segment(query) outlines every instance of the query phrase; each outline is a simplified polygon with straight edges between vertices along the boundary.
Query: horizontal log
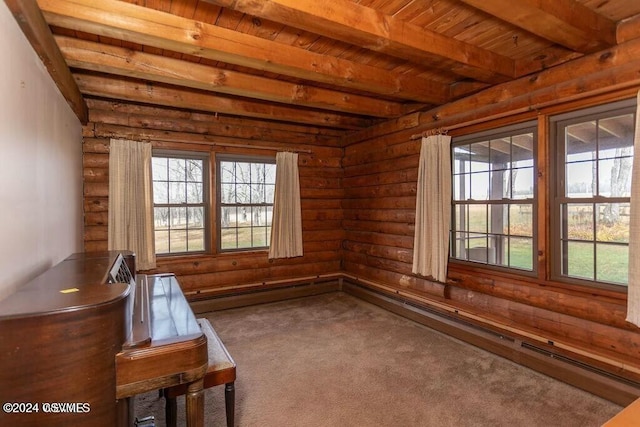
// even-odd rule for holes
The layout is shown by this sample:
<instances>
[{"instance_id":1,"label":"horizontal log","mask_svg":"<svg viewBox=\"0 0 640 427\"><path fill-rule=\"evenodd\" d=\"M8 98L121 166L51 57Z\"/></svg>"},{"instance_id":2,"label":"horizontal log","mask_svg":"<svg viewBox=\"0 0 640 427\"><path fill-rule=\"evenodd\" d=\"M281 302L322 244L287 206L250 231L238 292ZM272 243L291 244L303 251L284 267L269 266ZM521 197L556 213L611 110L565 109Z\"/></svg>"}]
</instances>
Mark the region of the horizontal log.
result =
<instances>
[{"instance_id":1,"label":"horizontal log","mask_svg":"<svg viewBox=\"0 0 640 427\"><path fill-rule=\"evenodd\" d=\"M108 212L108 198L100 197L84 197L83 208L85 213L90 212Z\"/></svg>"},{"instance_id":2,"label":"horizontal log","mask_svg":"<svg viewBox=\"0 0 640 427\"><path fill-rule=\"evenodd\" d=\"M95 182L85 181L84 186L83 193L85 197L108 197L109 193L109 181L101 182Z\"/></svg>"},{"instance_id":3,"label":"horizontal log","mask_svg":"<svg viewBox=\"0 0 640 427\"><path fill-rule=\"evenodd\" d=\"M359 254L370 255L375 257L388 259L390 260L412 264L413 260L413 250L410 248L399 248L391 246L380 245L376 245L348 240L345 240L342 246L345 252L354 252Z\"/></svg>"},{"instance_id":4,"label":"horizontal log","mask_svg":"<svg viewBox=\"0 0 640 427\"><path fill-rule=\"evenodd\" d=\"M88 97L87 104L90 110L90 115L95 112L100 118L103 114L111 114L111 117L132 117L141 116L166 118L171 122L175 120L179 123L183 121L188 123L219 124L234 127L238 126L263 128L272 131L281 131L285 133L298 133L323 136L333 138L339 138L343 135L342 131L321 127L314 127L307 125L299 125L282 122L255 120L245 117L231 117L208 113L185 110L180 110L168 107L151 106L142 104L134 104L121 101L112 101ZM96 122L102 122L102 120L90 120Z\"/></svg>"},{"instance_id":5,"label":"horizontal log","mask_svg":"<svg viewBox=\"0 0 640 427\"><path fill-rule=\"evenodd\" d=\"M83 171L83 178L85 182L104 182L108 183L109 179L109 172L107 168L84 168Z\"/></svg>"},{"instance_id":6,"label":"horizontal log","mask_svg":"<svg viewBox=\"0 0 640 427\"><path fill-rule=\"evenodd\" d=\"M414 236L414 224L386 222L372 221L366 221L361 219L359 220L344 220L342 224L346 232L351 232L356 231L363 232L376 233L399 236Z\"/></svg>"},{"instance_id":7,"label":"horizontal log","mask_svg":"<svg viewBox=\"0 0 640 427\"><path fill-rule=\"evenodd\" d=\"M400 196L396 197L386 197L382 199L376 198L346 199L343 204L345 209L354 209L358 208L367 209L414 209L415 211L416 200L415 196Z\"/></svg>"},{"instance_id":8,"label":"horizontal log","mask_svg":"<svg viewBox=\"0 0 640 427\"><path fill-rule=\"evenodd\" d=\"M318 276L336 273L340 271L340 261L329 261L291 266L259 268L236 271L229 271L190 275L177 276L184 292L203 291L222 288L227 288L231 290L235 287L240 288L244 285L265 283L299 277Z\"/></svg>"},{"instance_id":9,"label":"horizontal log","mask_svg":"<svg viewBox=\"0 0 640 427\"><path fill-rule=\"evenodd\" d=\"M211 122L196 121L186 118L176 118L165 116L149 116L130 114L116 114L110 111L100 110L92 110L90 114L91 121L104 124L124 126L128 127L191 133L239 139L246 143L252 141L264 141L272 143L331 146L338 147L341 142L334 136L324 135L313 132L305 133L274 129L270 128L268 122L261 122L254 120L248 120L246 125L230 123L221 118L217 119L212 118Z\"/></svg>"},{"instance_id":10,"label":"horizontal log","mask_svg":"<svg viewBox=\"0 0 640 427\"><path fill-rule=\"evenodd\" d=\"M452 287L449 293L451 301L470 307L488 317L499 316L504 323L519 325L519 327L532 329L557 340L572 343L578 347L590 347L616 354L618 358L622 356L636 358L640 356L640 336L636 334L631 334L621 329L570 316L552 311L523 304L464 289Z\"/></svg>"},{"instance_id":11,"label":"horizontal log","mask_svg":"<svg viewBox=\"0 0 640 427\"><path fill-rule=\"evenodd\" d=\"M414 240L413 236L396 236L384 234L359 231L345 231L345 239L355 242L371 244L372 245L382 245L400 248L411 249L413 248Z\"/></svg>"},{"instance_id":12,"label":"horizontal log","mask_svg":"<svg viewBox=\"0 0 640 427\"><path fill-rule=\"evenodd\" d=\"M384 222L395 222L415 225L415 208L399 209L352 209L344 209L343 214L345 220L383 221Z\"/></svg>"},{"instance_id":13,"label":"horizontal log","mask_svg":"<svg viewBox=\"0 0 640 427\"><path fill-rule=\"evenodd\" d=\"M352 281L358 282L358 279L374 281L383 285L387 285L394 289L408 290L441 298L445 297L445 285L420 278L415 276L411 276L377 269L365 265L344 261L343 270L347 276L350 276Z\"/></svg>"}]
</instances>

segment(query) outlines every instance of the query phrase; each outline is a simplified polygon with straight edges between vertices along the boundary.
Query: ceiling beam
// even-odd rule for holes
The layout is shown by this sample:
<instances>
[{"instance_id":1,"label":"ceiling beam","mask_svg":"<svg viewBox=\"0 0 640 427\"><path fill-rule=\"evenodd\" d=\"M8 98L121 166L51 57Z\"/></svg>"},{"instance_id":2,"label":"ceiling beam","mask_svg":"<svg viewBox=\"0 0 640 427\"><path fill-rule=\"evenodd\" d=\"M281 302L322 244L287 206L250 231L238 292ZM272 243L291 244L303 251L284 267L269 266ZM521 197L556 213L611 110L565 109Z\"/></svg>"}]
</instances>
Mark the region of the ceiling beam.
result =
<instances>
[{"instance_id":1,"label":"ceiling beam","mask_svg":"<svg viewBox=\"0 0 640 427\"><path fill-rule=\"evenodd\" d=\"M449 71L463 76L490 83L499 83L515 78L515 65L513 60L493 52L443 35L353 2L341 0L204 0L211 3L251 15L289 25L334 39L347 40L356 45L417 63L426 62L440 64ZM448 64L444 59L454 62Z\"/></svg>"},{"instance_id":2,"label":"ceiling beam","mask_svg":"<svg viewBox=\"0 0 640 427\"><path fill-rule=\"evenodd\" d=\"M591 53L616 45L616 23L603 16L598 14L591 9L575 0L460 0L467 4L538 36L580 53Z\"/></svg>"},{"instance_id":3,"label":"ceiling beam","mask_svg":"<svg viewBox=\"0 0 640 427\"><path fill-rule=\"evenodd\" d=\"M4 0L11 11L26 37L45 66L56 85L71 108L82 124L86 124L88 120L88 108L76 83L65 61L41 12L36 3L30 0Z\"/></svg>"},{"instance_id":4,"label":"ceiling beam","mask_svg":"<svg viewBox=\"0 0 640 427\"><path fill-rule=\"evenodd\" d=\"M407 113L402 104L364 96L271 79L162 56L150 54L125 48L56 35L55 39L69 66L73 68L103 72L209 91L282 103L376 117L393 118Z\"/></svg>"},{"instance_id":5,"label":"ceiling beam","mask_svg":"<svg viewBox=\"0 0 640 427\"><path fill-rule=\"evenodd\" d=\"M449 87L423 78L405 75L327 55L320 54L235 31L124 2L113 0L37 0L48 23L60 27L142 44L158 48L311 81L429 104L440 104L450 100Z\"/></svg>"},{"instance_id":6,"label":"ceiling beam","mask_svg":"<svg viewBox=\"0 0 640 427\"><path fill-rule=\"evenodd\" d=\"M242 116L294 123L301 123L343 129L362 129L371 125L373 121L365 119L342 114L309 110L298 107L281 106L258 101L253 101L225 96L221 96L194 90L131 80L125 78L76 73L75 77L80 89L83 94L111 99L132 101L146 104L167 106L194 111L204 111L238 116Z\"/></svg>"}]
</instances>

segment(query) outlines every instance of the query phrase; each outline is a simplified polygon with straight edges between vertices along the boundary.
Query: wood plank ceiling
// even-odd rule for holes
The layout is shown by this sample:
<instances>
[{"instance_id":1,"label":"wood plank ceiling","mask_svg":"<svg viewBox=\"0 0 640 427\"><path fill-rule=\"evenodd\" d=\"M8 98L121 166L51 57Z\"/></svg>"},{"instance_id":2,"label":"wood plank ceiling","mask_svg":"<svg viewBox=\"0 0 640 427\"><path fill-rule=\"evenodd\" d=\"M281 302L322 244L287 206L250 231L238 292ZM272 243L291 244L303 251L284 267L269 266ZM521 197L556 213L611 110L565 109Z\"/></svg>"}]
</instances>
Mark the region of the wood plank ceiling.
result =
<instances>
[{"instance_id":1,"label":"wood plank ceiling","mask_svg":"<svg viewBox=\"0 0 640 427\"><path fill-rule=\"evenodd\" d=\"M246 0L36 0L5 0L81 120L86 99L98 98L323 127L347 131L357 130L416 111L426 110L466 96L493 85L504 83L619 44L640 35L640 0ZM44 17L43 26L51 29L56 41L47 46L48 31L38 30L39 9ZM71 72L66 81L59 59L60 54ZM74 99L73 89L80 92Z\"/></svg>"}]
</instances>

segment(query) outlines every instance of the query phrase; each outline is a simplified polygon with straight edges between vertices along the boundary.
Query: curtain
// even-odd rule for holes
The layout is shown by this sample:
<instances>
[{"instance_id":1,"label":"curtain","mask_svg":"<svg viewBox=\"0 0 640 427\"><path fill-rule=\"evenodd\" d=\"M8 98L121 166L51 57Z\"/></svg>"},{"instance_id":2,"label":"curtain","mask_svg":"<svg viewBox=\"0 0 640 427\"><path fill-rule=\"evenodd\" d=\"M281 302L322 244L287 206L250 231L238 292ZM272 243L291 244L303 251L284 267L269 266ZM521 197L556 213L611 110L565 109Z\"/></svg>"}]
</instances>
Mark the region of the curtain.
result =
<instances>
[{"instance_id":1,"label":"curtain","mask_svg":"<svg viewBox=\"0 0 640 427\"><path fill-rule=\"evenodd\" d=\"M108 250L129 250L134 252L136 256L136 268L143 270L155 268L156 264L155 253L153 219L153 201L151 167L151 144L136 141L112 139L110 143L109 168L108 246Z\"/></svg>"},{"instance_id":2,"label":"curtain","mask_svg":"<svg viewBox=\"0 0 640 427\"><path fill-rule=\"evenodd\" d=\"M440 282L446 282L448 256L451 209L451 189L450 136L444 135L433 135L422 139L418 173L413 261L412 272L423 276L429 276Z\"/></svg>"},{"instance_id":3,"label":"curtain","mask_svg":"<svg viewBox=\"0 0 640 427\"><path fill-rule=\"evenodd\" d=\"M637 96L636 118L634 144L634 159L632 169L630 207L629 253L628 291L627 306L627 321L640 327L640 263L636 262L640 257L640 91Z\"/></svg>"},{"instance_id":4,"label":"curtain","mask_svg":"<svg viewBox=\"0 0 640 427\"><path fill-rule=\"evenodd\" d=\"M276 156L276 178L272 225L269 255L269 259L303 256L302 229L298 164L298 153L280 152Z\"/></svg>"}]
</instances>

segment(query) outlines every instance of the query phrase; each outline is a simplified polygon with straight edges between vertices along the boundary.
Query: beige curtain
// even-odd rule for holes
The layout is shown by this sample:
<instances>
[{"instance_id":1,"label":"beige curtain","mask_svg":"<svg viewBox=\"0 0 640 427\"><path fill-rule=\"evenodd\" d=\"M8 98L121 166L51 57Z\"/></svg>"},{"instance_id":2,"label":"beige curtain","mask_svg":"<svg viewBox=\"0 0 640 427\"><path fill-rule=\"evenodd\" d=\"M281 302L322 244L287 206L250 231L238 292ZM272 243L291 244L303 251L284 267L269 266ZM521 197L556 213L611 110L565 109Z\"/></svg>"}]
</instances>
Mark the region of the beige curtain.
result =
<instances>
[{"instance_id":1,"label":"beige curtain","mask_svg":"<svg viewBox=\"0 0 640 427\"><path fill-rule=\"evenodd\" d=\"M640 257L640 91L637 97L634 149L634 158L632 170L631 186L630 209L629 258L628 288L627 309L627 321L640 327L640 265L637 261Z\"/></svg>"},{"instance_id":2,"label":"beige curtain","mask_svg":"<svg viewBox=\"0 0 640 427\"><path fill-rule=\"evenodd\" d=\"M303 256L302 229L298 164L298 153L281 152L276 154L276 181L270 247L268 256L270 259Z\"/></svg>"},{"instance_id":3,"label":"beige curtain","mask_svg":"<svg viewBox=\"0 0 640 427\"><path fill-rule=\"evenodd\" d=\"M136 141L112 139L110 143L109 170L108 250L132 250L136 255L136 268L144 270L156 267L153 220L153 201L151 167L151 144Z\"/></svg>"},{"instance_id":4,"label":"beige curtain","mask_svg":"<svg viewBox=\"0 0 640 427\"><path fill-rule=\"evenodd\" d=\"M414 247L412 273L430 277L441 282L446 282L448 256L451 209L451 189L450 136L444 135L434 135L422 139L419 164L416 209Z\"/></svg>"}]
</instances>

